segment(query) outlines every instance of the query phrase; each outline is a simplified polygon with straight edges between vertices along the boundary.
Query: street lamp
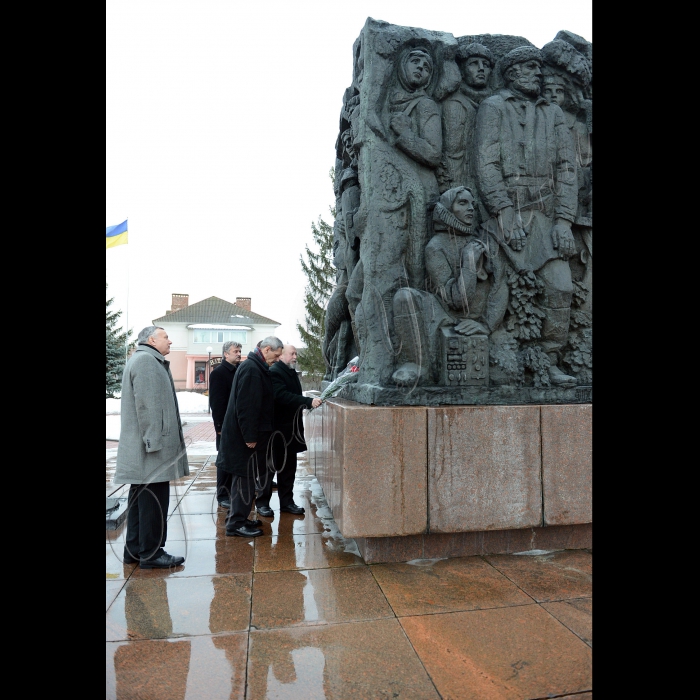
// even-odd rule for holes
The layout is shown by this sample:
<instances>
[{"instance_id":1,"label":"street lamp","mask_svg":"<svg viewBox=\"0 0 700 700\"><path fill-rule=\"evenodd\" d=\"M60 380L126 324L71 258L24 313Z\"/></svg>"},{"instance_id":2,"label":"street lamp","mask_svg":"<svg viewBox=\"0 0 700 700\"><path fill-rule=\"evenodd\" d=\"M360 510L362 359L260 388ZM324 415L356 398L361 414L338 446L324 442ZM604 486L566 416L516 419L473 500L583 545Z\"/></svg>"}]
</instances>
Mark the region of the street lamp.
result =
<instances>
[{"instance_id":1,"label":"street lamp","mask_svg":"<svg viewBox=\"0 0 700 700\"><path fill-rule=\"evenodd\" d=\"M207 384L208 406L208 411L210 414L211 410L210 393L209 382L210 370L211 354L213 350L212 346L208 346L207 349L209 360L207 364Z\"/></svg>"}]
</instances>

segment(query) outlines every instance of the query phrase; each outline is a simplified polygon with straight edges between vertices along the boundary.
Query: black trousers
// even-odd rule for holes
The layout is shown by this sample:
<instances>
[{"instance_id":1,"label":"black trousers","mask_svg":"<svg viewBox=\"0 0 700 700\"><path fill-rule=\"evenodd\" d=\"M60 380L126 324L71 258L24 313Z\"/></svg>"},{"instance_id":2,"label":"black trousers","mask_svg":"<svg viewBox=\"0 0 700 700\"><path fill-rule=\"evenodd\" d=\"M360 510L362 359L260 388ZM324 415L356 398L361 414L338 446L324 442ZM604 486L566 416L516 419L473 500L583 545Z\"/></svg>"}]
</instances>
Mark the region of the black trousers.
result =
<instances>
[{"instance_id":1,"label":"black trousers","mask_svg":"<svg viewBox=\"0 0 700 700\"><path fill-rule=\"evenodd\" d=\"M217 484L216 497L219 504L223 500L230 500L232 488L233 474L225 471L217 467ZM216 434L216 448L218 453L221 438L220 434Z\"/></svg>"},{"instance_id":2,"label":"black trousers","mask_svg":"<svg viewBox=\"0 0 700 700\"><path fill-rule=\"evenodd\" d=\"M288 450L285 459L284 450L279 448L274 450L274 469L282 469L276 473L270 470L272 466L271 464L263 476L262 472L260 476L262 488L261 494L257 498L255 503L259 506L269 506L272 493L272 484L273 478L276 479L278 495L280 503L280 507L285 507L293 504L293 488L297 466L297 454Z\"/></svg>"},{"instance_id":3,"label":"black trousers","mask_svg":"<svg viewBox=\"0 0 700 700\"><path fill-rule=\"evenodd\" d=\"M167 537L167 523L169 500L169 481L146 484L131 484L128 497L127 528L125 546L125 555L144 560L159 558L164 552L163 548Z\"/></svg>"},{"instance_id":4,"label":"black trousers","mask_svg":"<svg viewBox=\"0 0 700 700\"><path fill-rule=\"evenodd\" d=\"M252 509L255 496L255 478L252 474L249 476L235 476L231 473L232 479L231 504L225 521L226 529L229 530L238 528L244 525Z\"/></svg>"}]
</instances>

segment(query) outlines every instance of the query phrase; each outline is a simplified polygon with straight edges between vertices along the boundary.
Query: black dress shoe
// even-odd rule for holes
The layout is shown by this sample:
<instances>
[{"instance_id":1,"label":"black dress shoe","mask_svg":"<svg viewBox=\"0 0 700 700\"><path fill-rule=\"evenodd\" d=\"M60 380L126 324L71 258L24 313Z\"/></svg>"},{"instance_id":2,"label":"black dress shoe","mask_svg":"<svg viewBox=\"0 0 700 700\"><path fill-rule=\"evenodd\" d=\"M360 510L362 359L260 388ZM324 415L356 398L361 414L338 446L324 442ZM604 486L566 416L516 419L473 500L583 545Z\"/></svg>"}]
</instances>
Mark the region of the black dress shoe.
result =
<instances>
[{"instance_id":1,"label":"black dress shoe","mask_svg":"<svg viewBox=\"0 0 700 700\"><path fill-rule=\"evenodd\" d=\"M272 509L268 506L256 506L257 513L264 517L274 517L274 513Z\"/></svg>"},{"instance_id":2,"label":"black dress shoe","mask_svg":"<svg viewBox=\"0 0 700 700\"><path fill-rule=\"evenodd\" d=\"M140 562L140 559L137 557L135 557L130 554L125 552L123 556L123 563L126 564L135 564Z\"/></svg>"},{"instance_id":3,"label":"black dress shoe","mask_svg":"<svg viewBox=\"0 0 700 700\"><path fill-rule=\"evenodd\" d=\"M263 534L262 530L250 527L246 524L237 528L226 529L226 535L230 536L251 537L255 537L259 536Z\"/></svg>"},{"instance_id":4,"label":"black dress shoe","mask_svg":"<svg viewBox=\"0 0 700 700\"><path fill-rule=\"evenodd\" d=\"M230 500L221 500L223 501L219 501L218 506L222 508L229 509L230 509L231 505L231 504Z\"/></svg>"},{"instance_id":5,"label":"black dress shoe","mask_svg":"<svg viewBox=\"0 0 700 700\"><path fill-rule=\"evenodd\" d=\"M257 519L246 519L245 523L246 527L255 528L259 528L263 523L261 520Z\"/></svg>"},{"instance_id":6,"label":"black dress shoe","mask_svg":"<svg viewBox=\"0 0 700 700\"><path fill-rule=\"evenodd\" d=\"M293 503L286 506L280 507L280 512L288 512L294 514L304 514L306 510L302 507Z\"/></svg>"},{"instance_id":7,"label":"black dress shoe","mask_svg":"<svg viewBox=\"0 0 700 700\"><path fill-rule=\"evenodd\" d=\"M179 566L184 563L185 558L181 556L168 555L165 551L161 556L155 559L147 560L142 560L140 563L140 569L165 568L169 568Z\"/></svg>"}]
</instances>

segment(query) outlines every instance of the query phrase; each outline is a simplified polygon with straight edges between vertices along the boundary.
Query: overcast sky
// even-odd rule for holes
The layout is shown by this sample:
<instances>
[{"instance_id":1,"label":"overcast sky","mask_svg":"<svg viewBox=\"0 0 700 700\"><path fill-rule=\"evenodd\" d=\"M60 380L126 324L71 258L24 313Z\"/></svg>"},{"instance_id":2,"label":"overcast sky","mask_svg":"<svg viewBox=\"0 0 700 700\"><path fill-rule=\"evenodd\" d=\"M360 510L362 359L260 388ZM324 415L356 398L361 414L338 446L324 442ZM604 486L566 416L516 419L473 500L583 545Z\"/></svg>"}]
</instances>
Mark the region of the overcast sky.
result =
<instances>
[{"instance_id":1,"label":"overcast sky","mask_svg":"<svg viewBox=\"0 0 700 700\"><path fill-rule=\"evenodd\" d=\"M106 250L108 293L126 321L135 333L171 308L171 293L187 293L191 304L213 295L234 303L237 296L251 296L253 311L282 323L277 335L285 342L300 343L296 322L304 322L303 298L306 281L298 261L306 244L312 245L311 223L321 216L332 224L329 208L335 201L328 172L333 167L343 93L352 80L352 47L368 17L396 24L452 33L455 37L480 33L521 35L540 48L564 28L592 41L592 0L498 0L464 3L387 0L340 2L316 0L245 3L235 0L106 0L106 227L129 220L129 244Z\"/></svg>"}]
</instances>

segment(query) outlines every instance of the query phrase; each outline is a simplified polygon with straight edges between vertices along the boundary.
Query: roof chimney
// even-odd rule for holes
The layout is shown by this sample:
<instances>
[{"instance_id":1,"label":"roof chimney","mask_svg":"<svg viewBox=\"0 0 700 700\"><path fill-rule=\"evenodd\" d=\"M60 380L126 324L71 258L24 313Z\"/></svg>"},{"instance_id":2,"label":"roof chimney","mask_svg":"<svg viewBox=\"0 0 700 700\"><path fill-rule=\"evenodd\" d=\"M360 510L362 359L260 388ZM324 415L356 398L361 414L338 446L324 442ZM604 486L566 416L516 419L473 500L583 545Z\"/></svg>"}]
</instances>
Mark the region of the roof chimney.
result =
<instances>
[{"instance_id":1,"label":"roof chimney","mask_svg":"<svg viewBox=\"0 0 700 700\"><path fill-rule=\"evenodd\" d=\"M170 313L178 311L188 306L188 302L189 294L172 294L172 304Z\"/></svg>"},{"instance_id":2,"label":"roof chimney","mask_svg":"<svg viewBox=\"0 0 700 700\"><path fill-rule=\"evenodd\" d=\"M241 308L247 311L251 312L251 297L236 297L236 301L235 304Z\"/></svg>"}]
</instances>

